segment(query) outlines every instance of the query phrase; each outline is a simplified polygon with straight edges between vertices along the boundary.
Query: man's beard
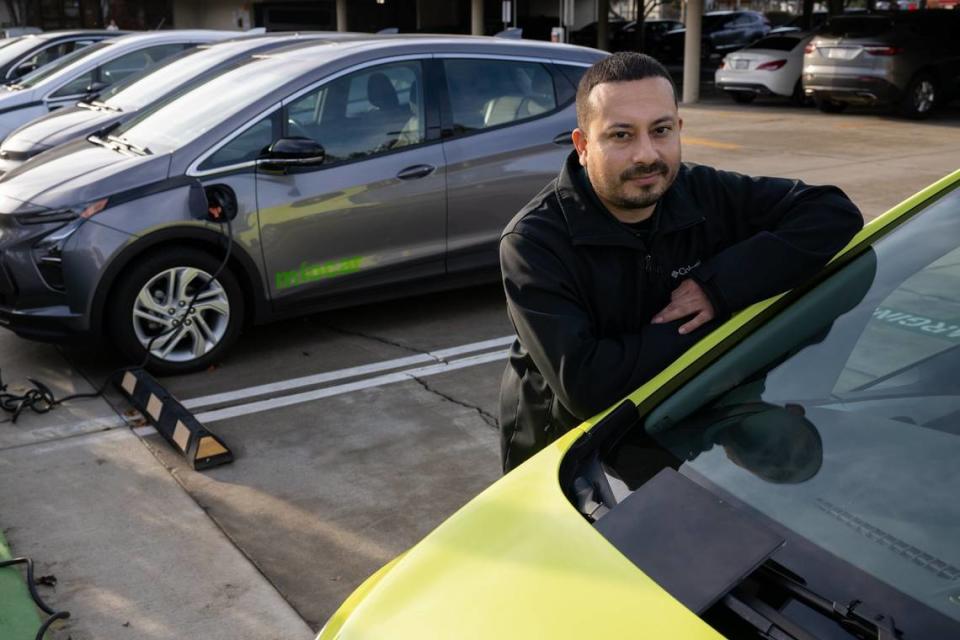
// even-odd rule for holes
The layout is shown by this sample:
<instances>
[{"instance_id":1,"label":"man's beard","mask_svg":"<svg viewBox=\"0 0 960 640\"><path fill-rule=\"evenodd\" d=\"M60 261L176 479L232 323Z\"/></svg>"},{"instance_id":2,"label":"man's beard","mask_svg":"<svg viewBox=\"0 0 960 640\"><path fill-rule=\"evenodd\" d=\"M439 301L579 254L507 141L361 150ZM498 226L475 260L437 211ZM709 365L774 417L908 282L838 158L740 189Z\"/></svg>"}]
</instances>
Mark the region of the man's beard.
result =
<instances>
[{"instance_id":1,"label":"man's beard","mask_svg":"<svg viewBox=\"0 0 960 640\"><path fill-rule=\"evenodd\" d=\"M643 209L655 204L662 197L673 181L670 170L667 164L662 161L658 161L649 165L635 165L621 173L618 182L607 196L607 200L616 206L623 209ZM663 182L646 187L642 187L642 193L638 195L627 195L622 188L629 180L647 177L653 175L661 175L668 179Z\"/></svg>"}]
</instances>

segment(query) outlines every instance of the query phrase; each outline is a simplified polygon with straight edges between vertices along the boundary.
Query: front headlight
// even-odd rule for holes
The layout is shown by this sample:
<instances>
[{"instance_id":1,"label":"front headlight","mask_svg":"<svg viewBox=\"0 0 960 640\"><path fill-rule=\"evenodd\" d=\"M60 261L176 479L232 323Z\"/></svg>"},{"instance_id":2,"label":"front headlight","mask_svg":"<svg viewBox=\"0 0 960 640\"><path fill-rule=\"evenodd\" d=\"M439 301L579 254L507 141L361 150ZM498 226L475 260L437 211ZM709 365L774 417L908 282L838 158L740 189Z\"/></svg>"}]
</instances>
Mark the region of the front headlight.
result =
<instances>
[{"instance_id":1,"label":"front headlight","mask_svg":"<svg viewBox=\"0 0 960 640\"><path fill-rule=\"evenodd\" d=\"M67 222L78 219L88 219L103 210L108 204L108 198L103 198L95 201L70 207L16 214L13 215L19 223L27 225L36 224L47 224L57 222Z\"/></svg>"}]
</instances>

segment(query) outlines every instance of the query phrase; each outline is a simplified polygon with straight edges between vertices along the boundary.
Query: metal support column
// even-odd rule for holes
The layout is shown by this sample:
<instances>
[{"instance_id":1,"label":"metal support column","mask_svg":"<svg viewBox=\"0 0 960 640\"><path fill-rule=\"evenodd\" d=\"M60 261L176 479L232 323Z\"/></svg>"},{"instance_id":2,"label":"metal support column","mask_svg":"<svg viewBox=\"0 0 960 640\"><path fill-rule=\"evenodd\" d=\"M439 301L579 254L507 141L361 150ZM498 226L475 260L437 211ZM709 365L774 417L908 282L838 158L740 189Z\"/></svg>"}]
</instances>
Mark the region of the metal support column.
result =
<instances>
[{"instance_id":1,"label":"metal support column","mask_svg":"<svg viewBox=\"0 0 960 640\"><path fill-rule=\"evenodd\" d=\"M347 18L347 0L336 0L336 23L337 31L342 32L348 31Z\"/></svg>"},{"instance_id":2,"label":"metal support column","mask_svg":"<svg viewBox=\"0 0 960 640\"><path fill-rule=\"evenodd\" d=\"M686 5L684 60L682 98L682 103L696 103L699 98L701 49L701 30L704 0L687 0Z\"/></svg>"},{"instance_id":3,"label":"metal support column","mask_svg":"<svg viewBox=\"0 0 960 640\"><path fill-rule=\"evenodd\" d=\"M483 0L471 0L471 35L484 35L484 11Z\"/></svg>"},{"instance_id":4,"label":"metal support column","mask_svg":"<svg viewBox=\"0 0 960 640\"><path fill-rule=\"evenodd\" d=\"M597 41L596 48L607 51L610 51L609 36L609 0L597 0Z\"/></svg>"}]
</instances>

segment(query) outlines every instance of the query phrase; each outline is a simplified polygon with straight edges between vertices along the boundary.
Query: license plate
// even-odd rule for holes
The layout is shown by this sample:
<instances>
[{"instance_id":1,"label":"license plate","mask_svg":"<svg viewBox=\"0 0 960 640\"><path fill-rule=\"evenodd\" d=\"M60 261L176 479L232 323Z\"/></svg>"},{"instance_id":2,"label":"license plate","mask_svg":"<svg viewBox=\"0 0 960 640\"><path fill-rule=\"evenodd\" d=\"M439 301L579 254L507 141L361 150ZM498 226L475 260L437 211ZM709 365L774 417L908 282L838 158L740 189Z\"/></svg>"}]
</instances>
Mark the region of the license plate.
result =
<instances>
[{"instance_id":1,"label":"license plate","mask_svg":"<svg viewBox=\"0 0 960 640\"><path fill-rule=\"evenodd\" d=\"M850 60L857 56L859 52L859 48L845 47L836 47L827 49L827 56L829 59Z\"/></svg>"},{"instance_id":2,"label":"license plate","mask_svg":"<svg viewBox=\"0 0 960 640\"><path fill-rule=\"evenodd\" d=\"M734 69L741 70L748 69L749 65L749 60L734 60Z\"/></svg>"}]
</instances>

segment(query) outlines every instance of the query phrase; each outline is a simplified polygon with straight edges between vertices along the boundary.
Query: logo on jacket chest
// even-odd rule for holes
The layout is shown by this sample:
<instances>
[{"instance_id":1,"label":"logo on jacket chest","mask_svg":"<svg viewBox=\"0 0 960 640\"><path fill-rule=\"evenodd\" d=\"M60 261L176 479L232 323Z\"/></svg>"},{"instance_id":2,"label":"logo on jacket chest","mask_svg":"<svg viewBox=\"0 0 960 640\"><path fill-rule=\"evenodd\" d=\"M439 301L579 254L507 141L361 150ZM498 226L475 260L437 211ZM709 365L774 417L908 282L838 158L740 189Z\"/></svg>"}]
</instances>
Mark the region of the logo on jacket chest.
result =
<instances>
[{"instance_id":1,"label":"logo on jacket chest","mask_svg":"<svg viewBox=\"0 0 960 640\"><path fill-rule=\"evenodd\" d=\"M701 262L702 261L698 260L696 262L687 266L680 267L672 270L670 274L673 279L677 279L688 275L691 271L700 266Z\"/></svg>"}]
</instances>

